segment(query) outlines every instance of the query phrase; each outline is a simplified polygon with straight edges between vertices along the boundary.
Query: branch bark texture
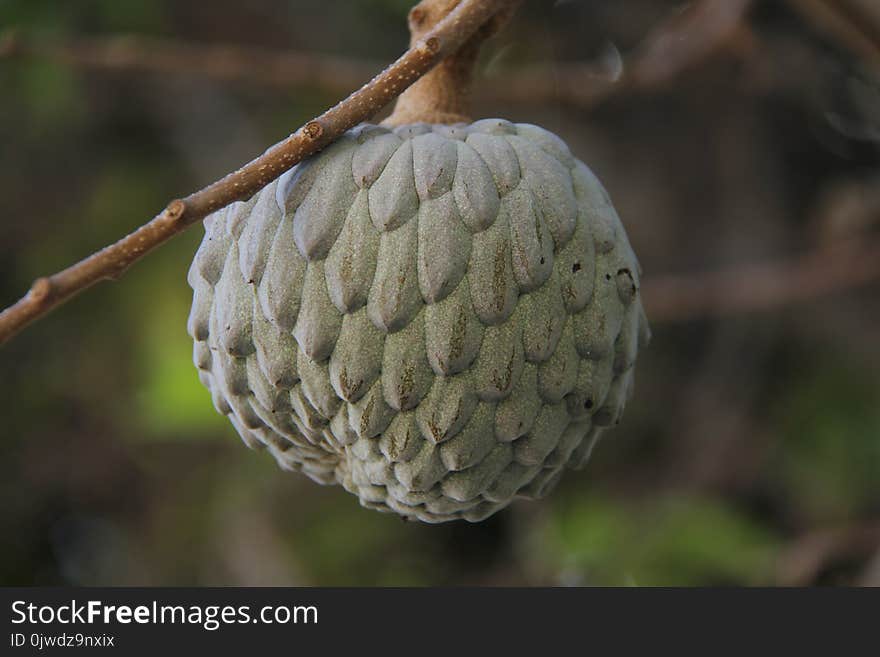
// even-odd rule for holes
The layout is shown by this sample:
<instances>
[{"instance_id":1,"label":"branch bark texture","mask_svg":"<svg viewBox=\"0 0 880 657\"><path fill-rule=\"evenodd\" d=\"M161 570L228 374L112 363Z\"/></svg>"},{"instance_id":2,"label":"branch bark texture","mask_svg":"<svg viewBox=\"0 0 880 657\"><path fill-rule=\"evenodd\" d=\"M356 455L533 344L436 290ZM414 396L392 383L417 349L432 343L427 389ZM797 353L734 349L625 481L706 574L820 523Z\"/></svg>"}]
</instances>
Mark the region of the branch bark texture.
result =
<instances>
[{"instance_id":1,"label":"branch bark texture","mask_svg":"<svg viewBox=\"0 0 880 657\"><path fill-rule=\"evenodd\" d=\"M480 28L501 11L513 5L516 0L462 0L429 30L416 40L400 58L347 98L314 119L249 163L205 188L180 199L173 200L153 219L122 239L62 271L36 280L27 294L0 314L0 346L32 322L99 281L116 279L135 262L161 244L211 213L236 201L246 199L301 161L325 147L350 128L371 117L442 60L462 47ZM442 4L449 7L450 3L443 0L426 0L422 5Z\"/></svg>"}]
</instances>

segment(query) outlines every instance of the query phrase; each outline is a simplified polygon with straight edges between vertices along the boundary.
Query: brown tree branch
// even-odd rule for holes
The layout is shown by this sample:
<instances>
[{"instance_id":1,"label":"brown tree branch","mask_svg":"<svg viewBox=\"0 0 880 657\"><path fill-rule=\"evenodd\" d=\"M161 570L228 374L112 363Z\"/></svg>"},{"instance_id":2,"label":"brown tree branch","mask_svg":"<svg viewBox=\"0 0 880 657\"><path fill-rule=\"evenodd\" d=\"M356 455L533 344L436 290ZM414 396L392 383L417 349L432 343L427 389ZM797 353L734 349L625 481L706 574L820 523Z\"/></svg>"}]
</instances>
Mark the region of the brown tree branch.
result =
<instances>
[{"instance_id":1,"label":"brown tree branch","mask_svg":"<svg viewBox=\"0 0 880 657\"><path fill-rule=\"evenodd\" d=\"M134 262L160 244L213 211L235 201L247 198L305 157L323 148L347 129L375 113L443 57L459 48L489 17L517 1L475 2L466 2L386 70L348 98L237 171L185 199L172 201L162 213L127 237L52 277L38 279L25 297L0 314L0 345L32 321L97 281L116 278ZM880 243L849 241L822 248L794 259L749 265L715 273L656 276L643 281L643 294L652 322L674 322L752 312L806 300L880 279ZM740 21L750 2L743 0L732 3L720 14L709 11L719 0L705 0L687 14L659 27L646 39L629 77L652 85L673 76L726 38ZM245 52L244 62L255 63L262 55L278 65L278 53L256 55L250 49L236 50L218 46L216 50L193 46L195 56L183 68L197 72L213 71L217 77L237 76L235 65L227 65ZM140 65L153 48L118 47L116 58L106 56L115 48L110 41L97 50L61 49L73 64L103 61L108 68ZM157 72L166 70L176 52L173 46L147 65ZM581 98L602 99L602 86L580 82ZM702 41L676 46L675 34L682 35L700 33ZM652 53L668 52L661 69L651 72ZM350 64L338 60L328 64L340 72ZM299 61L303 68L318 60L307 56ZM524 73L521 80L538 79L538 72ZM269 64L252 70L282 70ZM427 42L432 36L438 39L429 46ZM579 76L587 75L585 66Z\"/></svg>"},{"instance_id":2,"label":"brown tree branch","mask_svg":"<svg viewBox=\"0 0 880 657\"><path fill-rule=\"evenodd\" d=\"M754 0L704 0L690 5L687 10L673 15L653 29L638 48L630 67L624 72L629 84L639 87L652 87L670 80L732 39L740 27Z\"/></svg>"},{"instance_id":3,"label":"brown tree branch","mask_svg":"<svg viewBox=\"0 0 880 657\"><path fill-rule=\"evenodd\" d=\"M836 39L856 55L863 58L876 65L880 65L880 5L874 0L788 0L789 4L829 36Z\"/></svg>"},{"instance_id":4,"label":"brown tree branch","mask_svg":"<svg viewBox=\"0 0 880 657\"><path fill-rule=\"evenodd\" d=\"M170 76L198 76L225 82L240 82L285 89L297 86L316 86L332 94L343 93L370 78L379 64L315 53L280 51L249 46L186 43L167 39L136 36L84 37L44 41L12 30L0 35L0 58L44 59L75 68L114 72L139 72ZM703 0L661 22L647 34L641 45L625 61L620 75L614 75L593 63L564 63L553 66L533 66L482 80L475 91L483 99L494 102L558 102L580 107L590 107L619 92L659 87L732 42L740 29L753 0Z\"/></svg>"},{"instance_id":5,"label":"brown tree branch","mask_svg":"<svg viewBox=\"0 0 880 657\"><path fill-rule=\"evenodd\" d=\"M528 70L504 80L500 90L493 85L486 90L489 95L501 93L505 98L532 102L536 98L552 98L584 108L596 106L613 95L631 91L654 89L674 79L708 57L732 43L741 30L747 14L754 0L702 0L691 4L681 12L670 16L652 28L639 45L622 63L619 74L612 75L591 64L571 64L558 67L552 76L548 76L546 71Z\"/></svg>"},{"instance_id":6,"label":"brown tree branch","mask_svg":"<svg viewBox=\"0 0 880 657\"><path fill-rule=\"evenodd\" d=\"M262 155L220 180L182 199L174 200L152 220L124 238L59 273L37 279L28 293L16 303L0 313L0 344L4 343L29 324L88 287L102 280L118 278L128 267L153 249L207 215L236 201L248 198L306 157L325 147L348 129L371 117L445 57L456 51L484 24L515 0L463 0L449 14L412 46L395 62L350 96L300 128L286 139L274 145Z\"/></svg>"},{"instance_id":7,"label":"brown tree branch","mask_svg":"<svg viewBox=\"0 0 880 657\"><path fill-rule=\"evenodd\" d=\"M853 239L823 247L797 258L736 267L725 271L698 275L688 274L659 276L645 279L642 285L642 294L647 313L653 322L675 322L731 315L777 308L821 297L829 294L880 280L880 240L863 240Z\"/></svg>"},{"instance_id":8,"label":"brown tree branch","mask_svg":"<svg viewBox=\"0 0 880 657\"><path fill-rule=\"evenodd\" d=\"M520 0L516 0L488 21L459 49L441 62L398 97L392 114L382 123L386 125L402 125L421 122L450 124L470 121L470 100L473 71L482 43L489 36L497 32L510 17ZM417 43L458 0L423 0L409 11L408 20L412 44Z\"/></svg>"},{"instance_id":9,"label":"brown tree branch","mask_svg":"<svg viewBox=\"0 0 880 657\"><path fill-rule=\"evenodd\" d=\"M880 547L880 522L834 529L824 529L811 532L795 540L781 556L777 568L776 583L783 586L804 586L815 585L817 578L827 566L837 560L856 557L864 558L869 557Z\"/></svg>"},{"instance_id":10,"label":"brown tree branch","mask_svg":"<svg viewBox=\"0 0 880 657\"><path fill-rule=\"evenodd\" d=\"M91 37L73 37L62 39L38 39L16 30L9 30L0 35L0 58L48 60L71 68L113 72L157 74L164 77L181 76L195 76L225 82L240 82L287 90L299 86L315 86L335 94L344 93L363 84L382 68L382 63L334 56L326 54L275 50L251 46L181 42L173 39L126 35Z\"/></svg>"}]
</instances>

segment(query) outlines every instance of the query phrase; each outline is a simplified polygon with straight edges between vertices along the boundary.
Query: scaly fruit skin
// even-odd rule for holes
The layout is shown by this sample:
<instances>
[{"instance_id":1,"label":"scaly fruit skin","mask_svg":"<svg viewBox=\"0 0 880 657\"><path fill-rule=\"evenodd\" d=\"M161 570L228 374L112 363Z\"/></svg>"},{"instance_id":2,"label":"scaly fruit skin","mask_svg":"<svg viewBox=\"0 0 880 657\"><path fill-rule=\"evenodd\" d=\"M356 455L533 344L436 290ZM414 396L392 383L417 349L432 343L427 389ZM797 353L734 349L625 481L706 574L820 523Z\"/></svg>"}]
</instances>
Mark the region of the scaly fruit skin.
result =
<instances>
[{"instance_id":1,"label":"scaly fruit skin","mask_svg":"<svg viewBox=\"0 0 880 657\"><path fill-rule=\"evenodd\" d=\"M320 483L340 483L366 506L429 522L484 519L518 497L541 497L558 481L564 468L582 466L605 426L617 423L632 387L634 361L649 332L639 297L639 268L624 230L601 183L558 137L537 126L490 119L464 125L359 126L255 195L205 219L206 235L188 275L194 298L188 329L195 341L194 360L218 410L228 416L248 446L267 448L284 468L302 472Z\"/></svg>"}]
</instances>

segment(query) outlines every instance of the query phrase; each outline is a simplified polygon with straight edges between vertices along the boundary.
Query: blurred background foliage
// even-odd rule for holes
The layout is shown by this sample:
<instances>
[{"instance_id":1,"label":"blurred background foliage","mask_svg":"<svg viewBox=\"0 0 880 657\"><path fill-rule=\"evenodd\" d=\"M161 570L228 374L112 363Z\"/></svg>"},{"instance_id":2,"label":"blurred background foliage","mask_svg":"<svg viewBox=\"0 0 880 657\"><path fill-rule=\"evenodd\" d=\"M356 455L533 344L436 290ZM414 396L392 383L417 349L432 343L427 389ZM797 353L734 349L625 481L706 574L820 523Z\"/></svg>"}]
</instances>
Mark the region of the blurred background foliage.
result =
<instances>
[{"instance_id":1,"label":"blurred background foliage","mask_svg":"<svg viewBox=\"0 0 880 657\"><path fill-rule=\"evenodd\" d=\"M279 470L269 456L246 451L198 381L185 326L191 296L184 277L202 231L196 227L139 263L120 282L96 287L27 330L0 352L0 581L4 584L165 585L297 585L579 584L626 585L880 584L880 287L875 283L788 306L716 318L663 317L654 323L654 341L639 361L637 391L622 425L602 441L586 471L568 474L555 493L541 503L519 503L485 523L426 526L361 509L350 495ZM607 184L648 276L693 273L798 253L838 232L864 241L877 235L877 211L844 228L829 223L826 200L834 190L875 190L880 183L880 88L874 67L784 1L757 0L735 35L662 86L614 95L590 106L542 97L504 103L477 95L477 114L539 123L561 135ZM0 57L0 296L10 304L38 275L57 270L132 229L173 198L202 186L251 158L336 100L340 93L315 84L282 89L237 81L75 67L51 57ZM408 0L203 2L170 0L2 0L0 26L40 42L123 34L312 52L359 60L390 60L405 46ZM669 0L527 2L509 29L488 47L481 73L485 78L539 66L551 80L574 62L604 62L635 50L654 25L691 7Z\"/></svg>"}]
</instances>

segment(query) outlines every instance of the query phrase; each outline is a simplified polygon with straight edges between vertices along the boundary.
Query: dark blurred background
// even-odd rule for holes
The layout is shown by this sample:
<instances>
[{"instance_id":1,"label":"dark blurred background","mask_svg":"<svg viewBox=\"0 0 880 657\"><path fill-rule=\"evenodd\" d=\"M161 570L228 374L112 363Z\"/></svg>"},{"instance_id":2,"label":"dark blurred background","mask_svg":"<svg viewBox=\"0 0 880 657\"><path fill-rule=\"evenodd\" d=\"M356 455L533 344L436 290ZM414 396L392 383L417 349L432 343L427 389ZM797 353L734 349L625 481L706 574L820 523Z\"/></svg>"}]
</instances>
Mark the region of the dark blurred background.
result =
<instances>
[{"instance_id":1,"label":"dark blurred background","mask_svg":"<svg viewBox=\"0 0 880 657\"><path fill-rule=\"evenodd\" d=\"M585 471L569 474L546 501L518 503L483 524L420 525L361 509L352 496L279 470L270 456L247 451L198 381L185 328L191 294L184 277L203 230L197 226L140 262L119 282L93 288L15 338L0 351L0 583L110 585L795 584L880 585L880 18L875 0L707 0L685 3L668 0L534 0L483 50L474 114L537 123L559 134L606 183L645 270L644 294L655 337L637 367L637 390L620 427L605 436ZM406 47L408 0L320 1L3 0L0 8L0 306L13 302L36 276L58 270L135 228L176 197L197 189L255 156L347 93Z\"/></svg>"}]
</instances>

